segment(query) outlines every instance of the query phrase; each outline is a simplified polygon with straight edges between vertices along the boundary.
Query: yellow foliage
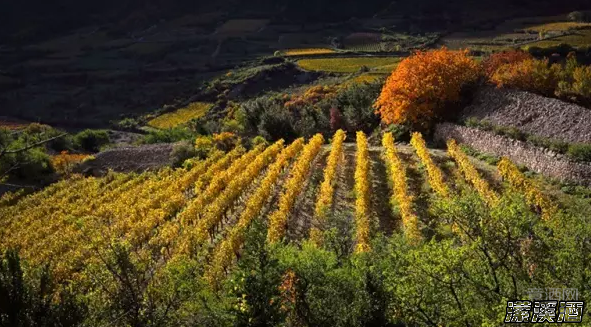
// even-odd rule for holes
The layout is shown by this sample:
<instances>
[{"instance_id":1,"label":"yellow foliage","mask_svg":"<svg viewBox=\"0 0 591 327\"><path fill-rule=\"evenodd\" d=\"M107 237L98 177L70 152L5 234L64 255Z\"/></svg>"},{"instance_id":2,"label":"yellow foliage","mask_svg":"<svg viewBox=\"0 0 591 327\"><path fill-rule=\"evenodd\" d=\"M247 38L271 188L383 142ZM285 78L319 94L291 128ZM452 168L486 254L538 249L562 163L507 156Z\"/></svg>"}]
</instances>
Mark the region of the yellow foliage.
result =
<instances>
[{"instance_id":1,"label":"yellow foliage","mask_svg":"<svg viewBox=\"0 0 591 327\"><path fill-rule=\"evenodd\" d=\"M370 239L370 219L369 214L370 197L369 174L370 165L367 139L364 133L359 130L356 135L357 150L356 159L355 182L355 192L356 196L355 207L356 239L356 252L359 253L370 251L370 247L369 243Z\"/></svg>"},{"instance_id":2,"label":"yellow foliage","mask_svg":"<svg viewBox=\"0 0 591 327\"><path fill-rule=\"evenodd\" d=\"M320 150L324 140L322 134L316 134L303 149L302 153L296 162L284 187L284 189L279 199L278 209L271 214L269 218L269 227L267 235L267 242L272 244L278 242L284 237L287 226L287 219L296 200L303 188L312 163L314 159Z\"/></svg>"},{"instance_id":3,"label":"yellow foliage","mask_svg":"<svg viewBox=\"0 0 591 327\"><path fill-rule=\"evenodd\" d=\"M532 182L528 180L510 160L504 157L497 165L499 172L505 181L506 180L513 189L523 194L530 205L534 207L536 211L541 212L542 219L548 221L555 215L559 208L552 202L550 198L540 191Z\"/></svg>"},{"instance_id":4,"label":"yellow foliage","mask_svg":"<svg viewBox=\"0 0 591 327\"><path fill-rule=\"evenodd\" d=\"M405 235L411 242L418 242L422 237L419 228L419 221L414 211L413 198L408 193L408 187L407 182L406 169L403 164L398 155L394 143L394 139L391 133L385 133L383 137L382 142L385 152L385 157L388 168L389 177L393 185L393 198L391 201L392 204L397 203L400 209L401 216Z\"/></svg>"},{"instance_id":5,"label":"yellow foliage","mask_svg":"<svg viewBox=\"0 0 591 327\"><path fill-rule=\"evenodd\" d=\"M465 153L460 149L455 140L451 139L447 141L448 153L458 164L460 170L464 176L474 187L483 199L489 206L493 206L497 204L499 200L499 196L490 188L490 186L480 175Z\"/></svg>"},{"instance_id":6,"label":"yellow foliage","mask_svg":"<svg viewBox=\"0 0 591 327\"><path fill-rule=\"evenodd\" d=\"M338 165L343 156L343 143L346 137L345 131L339 129L335 134L332 141L332 148L327 161L324 172L324 179L320 186L315 208L315 220L316 226L312 227L310 234L312 238L318 246L321 242L322 235L321 231L326 219L327 214L332 206L333 200L334 188L336 181L336 174Z\"/></svg>"},{"instance_id":7,"label":"yellow foliage","mask_svg":"<svg viewBox=\"0 0 591 327\"><path fill-rule=\"evenodd\" d=\"M242 211L236 225L230 231L228 235L214 251L213 257L210 268L206 272L206 278L212 285L216 285L221 280L225 270L230 266L234 258L234 254L238 252L244 240L244 234L253 219L257 217L270 196L279 177L290 162L301 150L304 144L304 138L299 138L283 150L279 155L276 161L270 165L265 176L254 193L248 199L245 207Z\"/></svg>"},{"instance_id":8,"label":"yellow foliage","mask_svg":"<svg viewBox=\"0 0 591 327\"><path fill-rule=\"evenodd\" d=\"M447 197L449 194L449 190L447 186L444 181L443 174L439 168L435 165L429 153L424 140L419 132L414 132L411 139L411 144L414 148L417 154L421 161L425 166L427 170L428 176L428 180L431 187L437 194L443 197Z\"/></svg>"},{"instance_id":9,"label":"yellow foliage","mask_svg":"<svg viewBox=\"0 0 591 327\"><path fill-rule=\"evenodd\" d=\"M153 119L148 122L148 125L156 128L165 129L172 128L185 123L193 119L196 119L201 117L208 111L212 104L199 102L195 102L188 105L188 106L177 110L173 112L166 113Z\"/></svg>"}]
</instances>

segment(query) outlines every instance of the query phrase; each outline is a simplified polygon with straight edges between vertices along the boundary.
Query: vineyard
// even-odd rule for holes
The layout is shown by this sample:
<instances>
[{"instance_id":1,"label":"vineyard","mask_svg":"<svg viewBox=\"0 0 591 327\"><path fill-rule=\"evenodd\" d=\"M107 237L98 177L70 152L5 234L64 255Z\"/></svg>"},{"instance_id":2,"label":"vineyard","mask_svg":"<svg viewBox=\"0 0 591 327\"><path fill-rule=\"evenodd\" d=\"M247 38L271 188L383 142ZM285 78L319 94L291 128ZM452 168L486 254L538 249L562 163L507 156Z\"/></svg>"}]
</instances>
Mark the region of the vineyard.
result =
<instances>
[{"instance_id":1,"label":"vineyard","mask_svg":"<svg viewBox=\"0 0 591 327\"><path fill-rule=\"evenodd\" d=\"M133 174L110 173L104 177L83 177L75 175L28 196L5 196L0 203L0 247L19 249L21 257L34 266L51 262L52 275L59 281L90 292L117 281L105 277L111 269L108 253L121 246L127 249L132 263L150 265L151 275L169 282L184 260L202 260L203 268L198 272L213 290L220 289L237 264L253 224L265 226L264 241L268 246L287 243L308 245L307 240L319 249L334 243L335 222L347 225L345 254L362 256L374 252L374 238L384 235L394 237L398 235L414 246L427 242L439 228L450 225L451 237L465 242L478 217L463 221L460 215L464 196L476 195L483 207L499 210L510 195L519 192L530 213L525 217L539 217L543 223L555 226L560 204L506 159L501 160L496 169L469 158L453 140L449 140L446 152L429 150L420 133L413 133L410 145L396 144L392 134L384 133L379 146L371 146L363 131L349 136L339 129L326 146L324 137L319 134L306 141L302 137L287 145L282 139L268 146L259 145L249 150L239 146L226 153L216 150L203 160L193 161L191 167ZM447 217L458 215L454 222L440 217L441 209L448 213ZM293 282L294 276L290 272L286 277Z\"/></svg>"},{"instance_id":2,"label":"vineyard","mask_svg":"<svg viewBox=\"0 0 591 327\"><path fill-rule=\"evenodd\" d=\"M371 183L373 179L370 159L389 168L385 177L392 186L390 204L401 217L400 231L415 241L423 237L414 199L426 194L413 194L405 172L410 164L401 159L391 134L384 134L383 148L369 150L366 136L361 131L356 134L356 152L350 143L344 146L345 134L341 130L334 136L331 148L323 147L324 140L319 133L306 144L302 138L286 146L282 140L266 148L260 146L248 151L240 146L227 153L216 152L190 169L167 169L139 174L112 174L101 178L76 176L59 182L12 205L3 205L0 209L2 217L0 246L20 248L24 257L35 263L51 260L60 263L55 268L58 275L64 278L84 277L82 268L98 261L100 253L112 242L123 240L144 255L160 254L165 261L182 254L193 254L208 247L212 249L213 274L218 275L231 264L234 254L240 251L242 235L253 219L269 219L267 242L274 243L284 240L293 222L301 214L299 206L306 188L317 189L309 233L317 244L321 244L322 233L336 206L342 205L333 201L335 188L349 187L337 179L345 165L354 165L354 208L352 214L357 252L369 251L371 221L376 209L371 207L372 197L383 197L382 204L388 203L388 194L372 194ZM457 164L458 169L454 176L446 175L433 159L420 134L415 133L410 141L415 153L414 164L420 163L422 176L432 196L447 197L460 191L451 179L461 175L489 206L495 206L500 196L479 173L471 161L452 139L448 143L448 154ZM527 202L549 221L558 208L509 161L504 158L499 164L499 173L508 183L508 187L524 193ZM313 163L323 160L323 180L315 185L308 185ZM344 153L353 153L355 158L346 162Z\"/></svg>"}]
</instances>

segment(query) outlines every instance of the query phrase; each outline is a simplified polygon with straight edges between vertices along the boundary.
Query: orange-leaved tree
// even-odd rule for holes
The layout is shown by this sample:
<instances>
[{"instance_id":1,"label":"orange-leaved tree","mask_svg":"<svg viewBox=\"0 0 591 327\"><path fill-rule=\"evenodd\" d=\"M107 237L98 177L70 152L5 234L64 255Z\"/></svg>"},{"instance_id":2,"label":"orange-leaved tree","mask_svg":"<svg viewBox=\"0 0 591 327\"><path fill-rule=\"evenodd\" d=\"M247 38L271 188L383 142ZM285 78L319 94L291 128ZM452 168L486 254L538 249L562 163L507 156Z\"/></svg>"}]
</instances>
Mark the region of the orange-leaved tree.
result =
<instances>
[{"instance_id":1,"label":"orange-leaved tree","mask_svg":"<svg viewBox=\"0 0 591 327\"><path fill-rule=\"evenodd\" d=\"M442 114L444 109L450 104L460 100L461 90L463 86L478 79L480 70L477 62L469 56L467 50L455 51L443 48L425 52L419 51L403 60L388 78L374 106L385 123L408 124L415 126L428 127L434 118Z\"/></svg>"}]
</instances>

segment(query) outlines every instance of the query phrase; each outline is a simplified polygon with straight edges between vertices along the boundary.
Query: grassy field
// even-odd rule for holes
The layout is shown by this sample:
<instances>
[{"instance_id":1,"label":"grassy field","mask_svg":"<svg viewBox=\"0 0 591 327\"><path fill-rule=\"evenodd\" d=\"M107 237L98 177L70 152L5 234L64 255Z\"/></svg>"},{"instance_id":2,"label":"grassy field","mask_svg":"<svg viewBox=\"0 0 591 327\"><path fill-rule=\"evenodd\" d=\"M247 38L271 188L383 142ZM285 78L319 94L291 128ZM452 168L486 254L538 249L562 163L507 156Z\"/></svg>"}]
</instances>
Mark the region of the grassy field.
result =
<instances>
[{"instance_id":1,"label":"grassy field","mask_svg":"<svg viewBox=\"0 0 591 327\"><path fill-rule=\"evenodd\" d=\"M334 53L336 52L332 49L326 48L304 48L300 49L291 49L283 50L282 53L287 56L299 56L308 55L327 54Z\"/></svg>"},{"instance_id":2,"label":"grassy field","mask_svg":"<svg viewBox=\"0 0 591 327\"><path fill-rule=\"evenodd\" d=\"M545 48L557 46L561 44L567 44L572 46L576 48L583 47L587 47L591 46L591 30L580 30L571 35L568 35L550 39L548 40L542 40L537 42L531 43L523 47L524 48L535 46L538 47Z\"/></svg>"},{"instance_id":3,"label":"grassy field","mask_svg":"<svg viewBox=\"0 0 591 327\"><path fill-rule=\"evenodd\" d=\"M212 104L199 102L195 102L188 105L187 107L179 109L173 112L166 113L151 120L148 123L149 126L162 129L172 128L202 116L208 111L211 105Z\"/></svg>"},{"instance_id":4,"label":"grassy field","mask_svg":"<svg viewBox=\"0 0 591 327\"><path fill-rule=\"evenodd\" d=\"M341 73L346 73L357 72L364 66L373 71L387 73L392 71L400 61L402 59L398 57L356 57L354 58L337 58L315 59L302 59L297 62L300 67L307 70L316 71L321 71Z\"/></svg>"},{"instance_id":5,"label":"grassy field","mask_svg":"<svg viewBox=\"0 0 591 327\"><path fill-rule=\"evenodd\" d=\"M576 29L587 28L591 27L591 23L569 22L555 22L551 23L542 24L526 28L524 31L528 32L551 31L567 31Z\"/></svg>"}]
</instances>

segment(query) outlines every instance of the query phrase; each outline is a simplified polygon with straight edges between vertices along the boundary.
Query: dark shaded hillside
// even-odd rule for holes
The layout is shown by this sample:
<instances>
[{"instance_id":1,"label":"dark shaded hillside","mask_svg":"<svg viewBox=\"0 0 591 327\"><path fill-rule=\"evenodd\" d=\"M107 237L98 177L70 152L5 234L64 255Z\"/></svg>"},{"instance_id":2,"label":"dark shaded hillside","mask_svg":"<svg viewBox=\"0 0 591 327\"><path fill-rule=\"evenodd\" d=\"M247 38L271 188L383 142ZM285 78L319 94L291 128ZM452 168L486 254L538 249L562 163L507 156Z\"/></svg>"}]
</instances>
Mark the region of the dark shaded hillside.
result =
<instances>
[{"instance_id":1,"label":"dark shaded hillside","mask_svg":"<svg viewBox=\"0 0 591 327\"><path fill-rule=\"evenodd\" d=\"M145 28L161 20L189 13L221 11L231 15L245 16L254 15L281 21L306 22L320 21L325 22L347 19L354 17L367 17L379 14L402 16L419 16L423 19L439 20L443 18L448 21L461 21L462 17L485 15L496 14L505 17L517 14L551 14L573 10L587 9L591 7L588 1L580 0L561 2L547 0L537 1L526 0L518 1L503 0L497 1L473 1L465 0L445 1L427 0L407 1L369 0L361 2L357 0L345 0L341 1L325 0L308 1L304 0L255 0L251 1L237 0L206 1L126 0L83 1L63 0L49 2L38 0L24 0L22 1L6 1L0 4L0 40L9 43L23 43L40 40L47 37L92 24L124 25L128 28Z\"/></svg>"}]
</instances>

